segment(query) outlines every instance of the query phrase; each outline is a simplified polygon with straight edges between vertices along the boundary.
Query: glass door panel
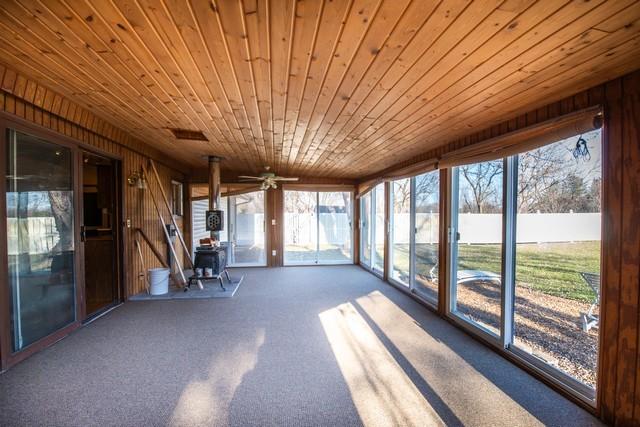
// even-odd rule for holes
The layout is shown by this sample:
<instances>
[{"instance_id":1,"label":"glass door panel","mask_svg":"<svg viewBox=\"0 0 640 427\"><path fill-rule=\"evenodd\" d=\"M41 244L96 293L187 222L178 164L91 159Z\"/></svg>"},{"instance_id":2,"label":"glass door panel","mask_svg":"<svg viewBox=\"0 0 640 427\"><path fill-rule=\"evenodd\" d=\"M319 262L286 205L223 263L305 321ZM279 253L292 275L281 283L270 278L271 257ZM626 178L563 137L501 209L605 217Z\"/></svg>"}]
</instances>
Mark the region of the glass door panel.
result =
<instances>
[{"instance_id":1,"label":"glass door panel","mask_svg":"<svg viewBox=\"0 0 640 427\"><path fill-rule=\"evenodd\" d=\"M229 197L229 217L231 244L231 261L234 266L266 266L265 239L264 214L265 210L265 191L257 191Z\"/></svg>"},{"instance_id":2,"label":"glass door panel","mask_svg":"<svg viewBox=\"0 0 640 427\"><path fill-rule=\"evenodd\" d=\"M318 263L350 263L352 260L352 223L351 192L320 192L318 196L319 201L318 210Z\"/></svg>"},{"instance_id":3,"label":"glass door panel","mask_svg":"<svg viewBox=\"0 0 640 427\"><path fill-rule=\"evenodd\" d=\"M73 154L71 150L19 132L9 131L7 149L6 203L7 207L8 281L10 292L12 351L17 351L76 321L75 290L76 283L75 272L74 215L75 209L73 173Z\"/></svg>"},{"instance_id":4,"label":"glass door panel","mask_svg":"<svg viewBox=\"0 0 640 427\"><path fill-rule=\"evenodd\" d=\"M514 342L515 346L591 387L595 387L598 352L599 299L600 292L601 188L602 173L600 130L582 136L590 155L575 159L571 151L576 147L577 136L518 155L516 213L516 246L514 329Z\"/></svg>"},{"instance_id":5,"label":"glass door panel","mask_svg":"<svg viewBox=\"0 0 640 427\"><path fill-rule=\"evenodd\" d=\"M390 221L391 227L390 240L391 278L402 285L409 286L410 280L410 275L411 207L411 179L407 178L406 179L396 180L391 183L391 211Z\"/></svg>"},{"instance_id":6,"label":"glass door panel","mask_svg":"<svg viewBox=\"0 0 640 427\"><path fill-rule=\"evenodd\" d=\"M317 237L318 225L318 219L316 214L317 208L317 193L306 191L292 191L286 190L284 193L285 223L284 260L285 264L313 264L318 262L318 241Z\"/></svg>"},{"instance_id":7,"label":"glass door panel","mask_svg":"<svg viewBox=\"0 0 640 427\"><path fill-rule=\"evenodd\" d=\"M372 250L372 223L371 219L372 197L372 193L370 192L360 197L360 220L361 224L360 239L360 262L364 265L371 268L372 264L371 260Z\"/></svg>"},{"instance_id":8,"label":"glass door panel","mask_svg":"<svg viewBox=\"0 0 640 427\"><path fill-rule=\"evenodd\" d=\"M496 336L500 334L501 318L501 291L502 251L503 159L461 166L453 169L455 183L453 195L455 209L453 213L456 217L452 222L456 227L458 233L452 260L452 278L455 277L454 290L452 297L452 311L459 316L483 328Z\"/></svg>"},{"instance_id":9,"label":"glass door panel","mask_svg":"<svg viewBox=\"0 0 640 427\"><path fill-rule=\"evenodd\" d=\"M434 171L415 177L415 285L414 290L436 304L438 299L438 277L439 267L438 263L439 251L439 171Z\"/></svg>"},{"instance_id":10,"label":"glass door panel","mask_svg":"<svg viewBox=\"0 0 640 427\"><path fill-rule=\"evenodd\" d=\"M373 270L381 274L384 272L384 243L386 231L385 222L385 185L381 183L374 188L373 220L374 218L373 237L373 248L372 261Z\"/></svg>"}]
</instances>

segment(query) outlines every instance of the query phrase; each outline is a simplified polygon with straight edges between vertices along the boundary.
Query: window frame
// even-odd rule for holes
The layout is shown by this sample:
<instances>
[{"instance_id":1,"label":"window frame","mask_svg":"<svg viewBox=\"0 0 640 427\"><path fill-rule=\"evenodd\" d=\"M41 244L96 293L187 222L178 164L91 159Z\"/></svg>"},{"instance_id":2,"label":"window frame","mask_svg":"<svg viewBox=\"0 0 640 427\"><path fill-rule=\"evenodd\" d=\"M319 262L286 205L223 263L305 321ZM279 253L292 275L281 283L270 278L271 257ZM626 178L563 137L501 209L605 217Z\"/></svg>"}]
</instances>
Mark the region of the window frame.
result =
<instances>
[{"instance_id":1,"label":"window frame","mask_svg":"<svg viewBox=\"0 0 640 427\"><path fill-rule=\"evenodd\" d=\"M291 186L289 187L283 187L283 193L282 216L284 221L286 213L286 198L284 193L288 191L295 191L311 193L315 195L315 208L316 224L315 228L316 234L316 240L315 261L311 262L302 261L298 262L286 261L286 244L284 240L284 236L286 224L282 228L283 238L283 266L303 266L326 265L347 265L354 264L355 248L355 236L354 234L355 228L353 219L355 210L354 195L354 190L343 189L309 190ZM350 248L349 259L345 261L325 261L321 262L319 258L320 250L320 205L321 207L320 196L321 193L349 193L349 201L350 219L349 223L350 243ZM358 254L362 254L362 248L358 248ZM362 206L361 198L358 203Z\"/></svg>"},{"instance_id":2,"label":"window frame","mask_svg":"<svg viewBox=\"0 0 640 427\"><path fill-rule=\"evenodd\" d=\"M182 182L171 179L171 215L175 217L184 217L184 185ZM176 200L176 188L178 188L179 196L179 204Z\"/></svg>"},{"instance_id":3,"label":"window frame","mask_svg":"<svg viewBox=\"0 0 640 427\"><path fill-rule=\"evenodd\" d=\"M417 265L416 258L416 236L418 232L416 223L417 209L417 177L430 173L437 174L438 182L437 188L438 190L438 212L439 218L437 262L440 270L440 265L442 246L444 242L440 241L441 234L439 229L445 225L444 219L440 208L443 195L440 190L442 186L441 184L442 175L438 169L434 169L411 177L411 232L410 236L411 240L410 257L410 292L437 312L439 305L439 301L441 297L440 288L439 284L436 299L430 298L420 290L416 282ZM438 283L442 280L448 281L447 268L446 264L442 269L443 274L438 274L439 279Z\"/></svg>"},{"instance_id":4,"label":"window frame","mask_svg":"<svg viewBox=\"0 0 640 427\"><path fill-rule=\"evenodd\" d=\"M447 272L447 288L448 300L446 304L445 316L464 330L482 340L498 350L507 354L539 374L570 395L592 407L596 407L599 381L599 365L602 348L598 348L596 372L596 388L591 387L548 363L517 347L514 342L515 334L514 330L515 296L517 201L518 157L523 152L504 158L503 176L502 211L501 309L500 334L496 335L479 323L473 322L456 312L457 290L457 264L458 260L457 247L459 196L459 169L450 166L447 181L447 202L449 207L447 218L448 253ZM603 150L605 145L601 133L600 144ZM559 141L554 141L542 146L543 147ZM602 264L602 252L599 260Z\"/></svg>"},{"instance_id":5,"label":"window frame","mask_svg":"<svg viewBox=\"0 0 640 427\"><path fill-rule=\"evenodd\" d=\"M359 264L379 278L384 278L384 266L387 264L386 255L383 250L383 261L382 259L383 271L375 267L376 263L375 262L377 256L376 251L376 233L377 235L376 219L377 211L376 213L377 198L381 196L376 189L379 188L380 184L374 186L369 190L360 196L360 215L359 222L360 236L362 236L363 223L362 220L362 214L363 198L369 196L370 203L369 210L369 237L370 249L369 258L370 264L364 264L362 255L365 247L361 244L364 240L360 237L359 247L360 255L359 260ZM388 230L383 230L383 235L388 236ZM382 196L386 199L386 195L383 192ZM385 226L386 221L383 221L383 228ZM386 207L386 200L382 205ZM383 211L383 217L386 217L385 213Z\"/></svg>"}]
</instances>

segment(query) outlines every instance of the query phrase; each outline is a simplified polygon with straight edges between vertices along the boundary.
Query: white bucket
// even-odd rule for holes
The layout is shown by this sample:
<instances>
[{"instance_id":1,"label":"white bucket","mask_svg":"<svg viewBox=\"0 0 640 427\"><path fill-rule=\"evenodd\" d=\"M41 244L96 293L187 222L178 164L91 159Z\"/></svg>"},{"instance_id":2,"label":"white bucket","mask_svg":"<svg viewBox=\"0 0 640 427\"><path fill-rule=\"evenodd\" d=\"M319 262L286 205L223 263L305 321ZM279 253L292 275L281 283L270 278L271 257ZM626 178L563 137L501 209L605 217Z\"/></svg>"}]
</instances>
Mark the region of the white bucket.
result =
<instances>
[{"instance_id":1,"label":"white bucket","mask_svg":"<svg viewBox=\"0 0 640 427\"><path fill-rule=\"evenodd\" d=\"M149 269L150 291L150 295L162 295L168 293L169 278L169 274L170 270L167 268L155 268Z\"/></svg>"}]
</instances>

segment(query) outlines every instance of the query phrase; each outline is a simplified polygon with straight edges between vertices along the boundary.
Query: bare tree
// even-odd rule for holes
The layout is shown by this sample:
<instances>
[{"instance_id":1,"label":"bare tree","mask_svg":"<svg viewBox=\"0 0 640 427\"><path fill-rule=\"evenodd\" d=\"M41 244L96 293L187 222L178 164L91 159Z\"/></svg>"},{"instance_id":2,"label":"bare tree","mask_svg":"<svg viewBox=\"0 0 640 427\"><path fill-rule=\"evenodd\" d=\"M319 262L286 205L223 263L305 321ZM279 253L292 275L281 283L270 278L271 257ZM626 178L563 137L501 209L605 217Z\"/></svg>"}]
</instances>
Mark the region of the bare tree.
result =
<instances>
[{"instance_id":1,"label":"bare tree","mask_svg":"<svg viewBox=\"0 0 640 427\"><path fill-rule=\"evenodd\" d=\"M400 213L409 212L410 208L410 178L393 181L393 189L393 205L395 213Z\"/></svg>"},{"instance_id":2,"label":"bare tree","mask_svg":"<svg viewBox=\"0 0 640 427\"><path fill-rule=\"evenodd\" d=\"M470 212L477 213L490 213L500 209L501 201L501 190L503 170L503 165L502 160L498 160L462 166L460 168L461 173L465 180L465 186L468 191L462 191L462 183L461 186L461 193L463 197L465 209Z\"/></svg>"}]
</instances>

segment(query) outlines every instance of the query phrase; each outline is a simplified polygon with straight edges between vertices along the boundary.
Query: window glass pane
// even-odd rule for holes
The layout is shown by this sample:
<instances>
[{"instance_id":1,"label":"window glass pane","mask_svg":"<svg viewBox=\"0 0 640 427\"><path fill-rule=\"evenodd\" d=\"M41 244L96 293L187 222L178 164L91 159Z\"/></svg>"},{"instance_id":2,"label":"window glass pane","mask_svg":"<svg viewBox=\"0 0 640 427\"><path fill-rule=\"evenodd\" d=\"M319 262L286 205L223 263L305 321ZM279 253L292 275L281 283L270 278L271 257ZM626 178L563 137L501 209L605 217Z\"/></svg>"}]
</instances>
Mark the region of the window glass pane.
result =
<instances>
[{"instance_id":1,"label":"window glass pane","mask_svg":"<svg viewBox=\"0 0 640 427\"><path fill-rule=\"evenodd\" d=\"M384 248L385 226L385 188L384 184L379 184L374 188L375 194L374 218L375 222L374 231L375 229L374 242L373 267L375 271L382 272L384 269Z\"/></svg>"},{"instance_id":2,"label":"window glass pane","mask_svg":"<svg viewBox=\"0 0 640 427\"><path fill-rule=\"evenodd\" d=\"M223 210L223 217L224 223L223 230L219 232L219 238L221 242L229 242L229 221L230 221L228 213L228 197L221 197L220 201L219 210Z\"/></svg>"},{"instance_id":3,"label":"window glass pane","mask_svg":"<svg viewBox=\"0 0 640 427\"><path fill-rule=\"evenodd\" d=\"M72 154L71 150L25 134L9 132L7 148L7 235L9 275L8 279L11 298L11 331L13 351L17 351L75 321L74 228L74 204Z\"/></svg>"},{"instance_id":4,"label":"window glass pane","mask_svg":"<svg viewBox=\"0 0 640 427\"><path fill-rule=\"evenodd\" d=\"M361 263L367 266L371 267L371 260L372 238L371 234L372 230L371 215L371 193L368 193L360 198L360 204L361 233L360 237L361 243Z\"/></svg>"},{"instance_id":5,"label":"window glass pane","mask_svg":"<svg viewBox=\"0 0 640 427\"><path fill-rule=\"evenodd\" d=\"M455 169L459 179L458 198L458 214L457 218L459 238L457 247L456 282L456 294L455 307L457 314L484 327L498 336L500 329L501 309L502 210L503 196L503 160L490 161L461 166Z\"/></svg>"},{"instance_id":6,"label":"window glass pane","mask_svg":"<svg viewBox=\"0 0 640 427\"><path fill-rule=\"evenodd\" d=\"M298 263L305 264L316 263L317 259L317 227L318 227L316 214L317 208L317 193L305 191L288 191L284 191L285 218L285 236L284 259L286 264Z\"/></svg>"},{"instance_id":7,"label":"window glass pane","mask_svg":"<svg viewBox=\"0 0 640 427\"><path fill-rule=\"evenodd\" d=\"M266 265L265 241L264 218L265 205L264 204L264 191L258 191L230 197L230 204L231 206L230 219L232 242L232 261L234 265Z\"/></svg>"},{"instance_id":8,"label":"window glass pane","mask_svg":"<svg viewBox=\"0 0 640 427\"><path fill-rule=\"evenodd\" d=\"M415 184L415 269L415 290L432 301L437 302L438 294L438 275L439 267L438 263L439 245L439 171L434 171L415 177Z\"/></svg>"},{"instance_id":9,"label":"window glass pane","mask_svg":"<svg viewBox=\"0 0 640 427\"><path fill-rule=\"evenodd\" d=\"M172 209L172 214L176 216L182 216L183 212L183 184L178 182L172 181L171 185L172 187L172 197L171 201Z\"/></svg>"},{"instance_id":10,"label":"window glass pane","mask_svg":"<svg viewBox=\"0 0 640 427\"><path fill-rule=\"evenodd\" d=\"M351 197L351 192L320 192L318 209L319 215L319 249L318 258L320 263L350 262L352 258L351 242L352 238L351 224L352 220Z\"/></svg>"},{"instance_id":11,"label":"window glass pane","mask_svg":"<svg viewBox=\"0 0 640 427\"><path fill-rule=\"evenodd\" d=\"M409 276L410 272L410 234L411 222L410 213L411 181L409 178L393 181L391 185L392 206L391 213L391 234L390 238L391 252L391 277L401 283L408 286L410 280Z\"/></svg>"},{"instance_id":12,"label":"window glass pane","mask_svg":"<svg viewBox=\"0 0 640 427\"><path fill-rule=\"evenodd\" d=\"M601 180L602 176L600 130L583 135L582 154L574 158L577 136L518 155L516 275L514 326L514 339L515 345L587 384L595 387L598 346L598 319L599 315L601 212Z\"/></svg>"}]
</instances>

